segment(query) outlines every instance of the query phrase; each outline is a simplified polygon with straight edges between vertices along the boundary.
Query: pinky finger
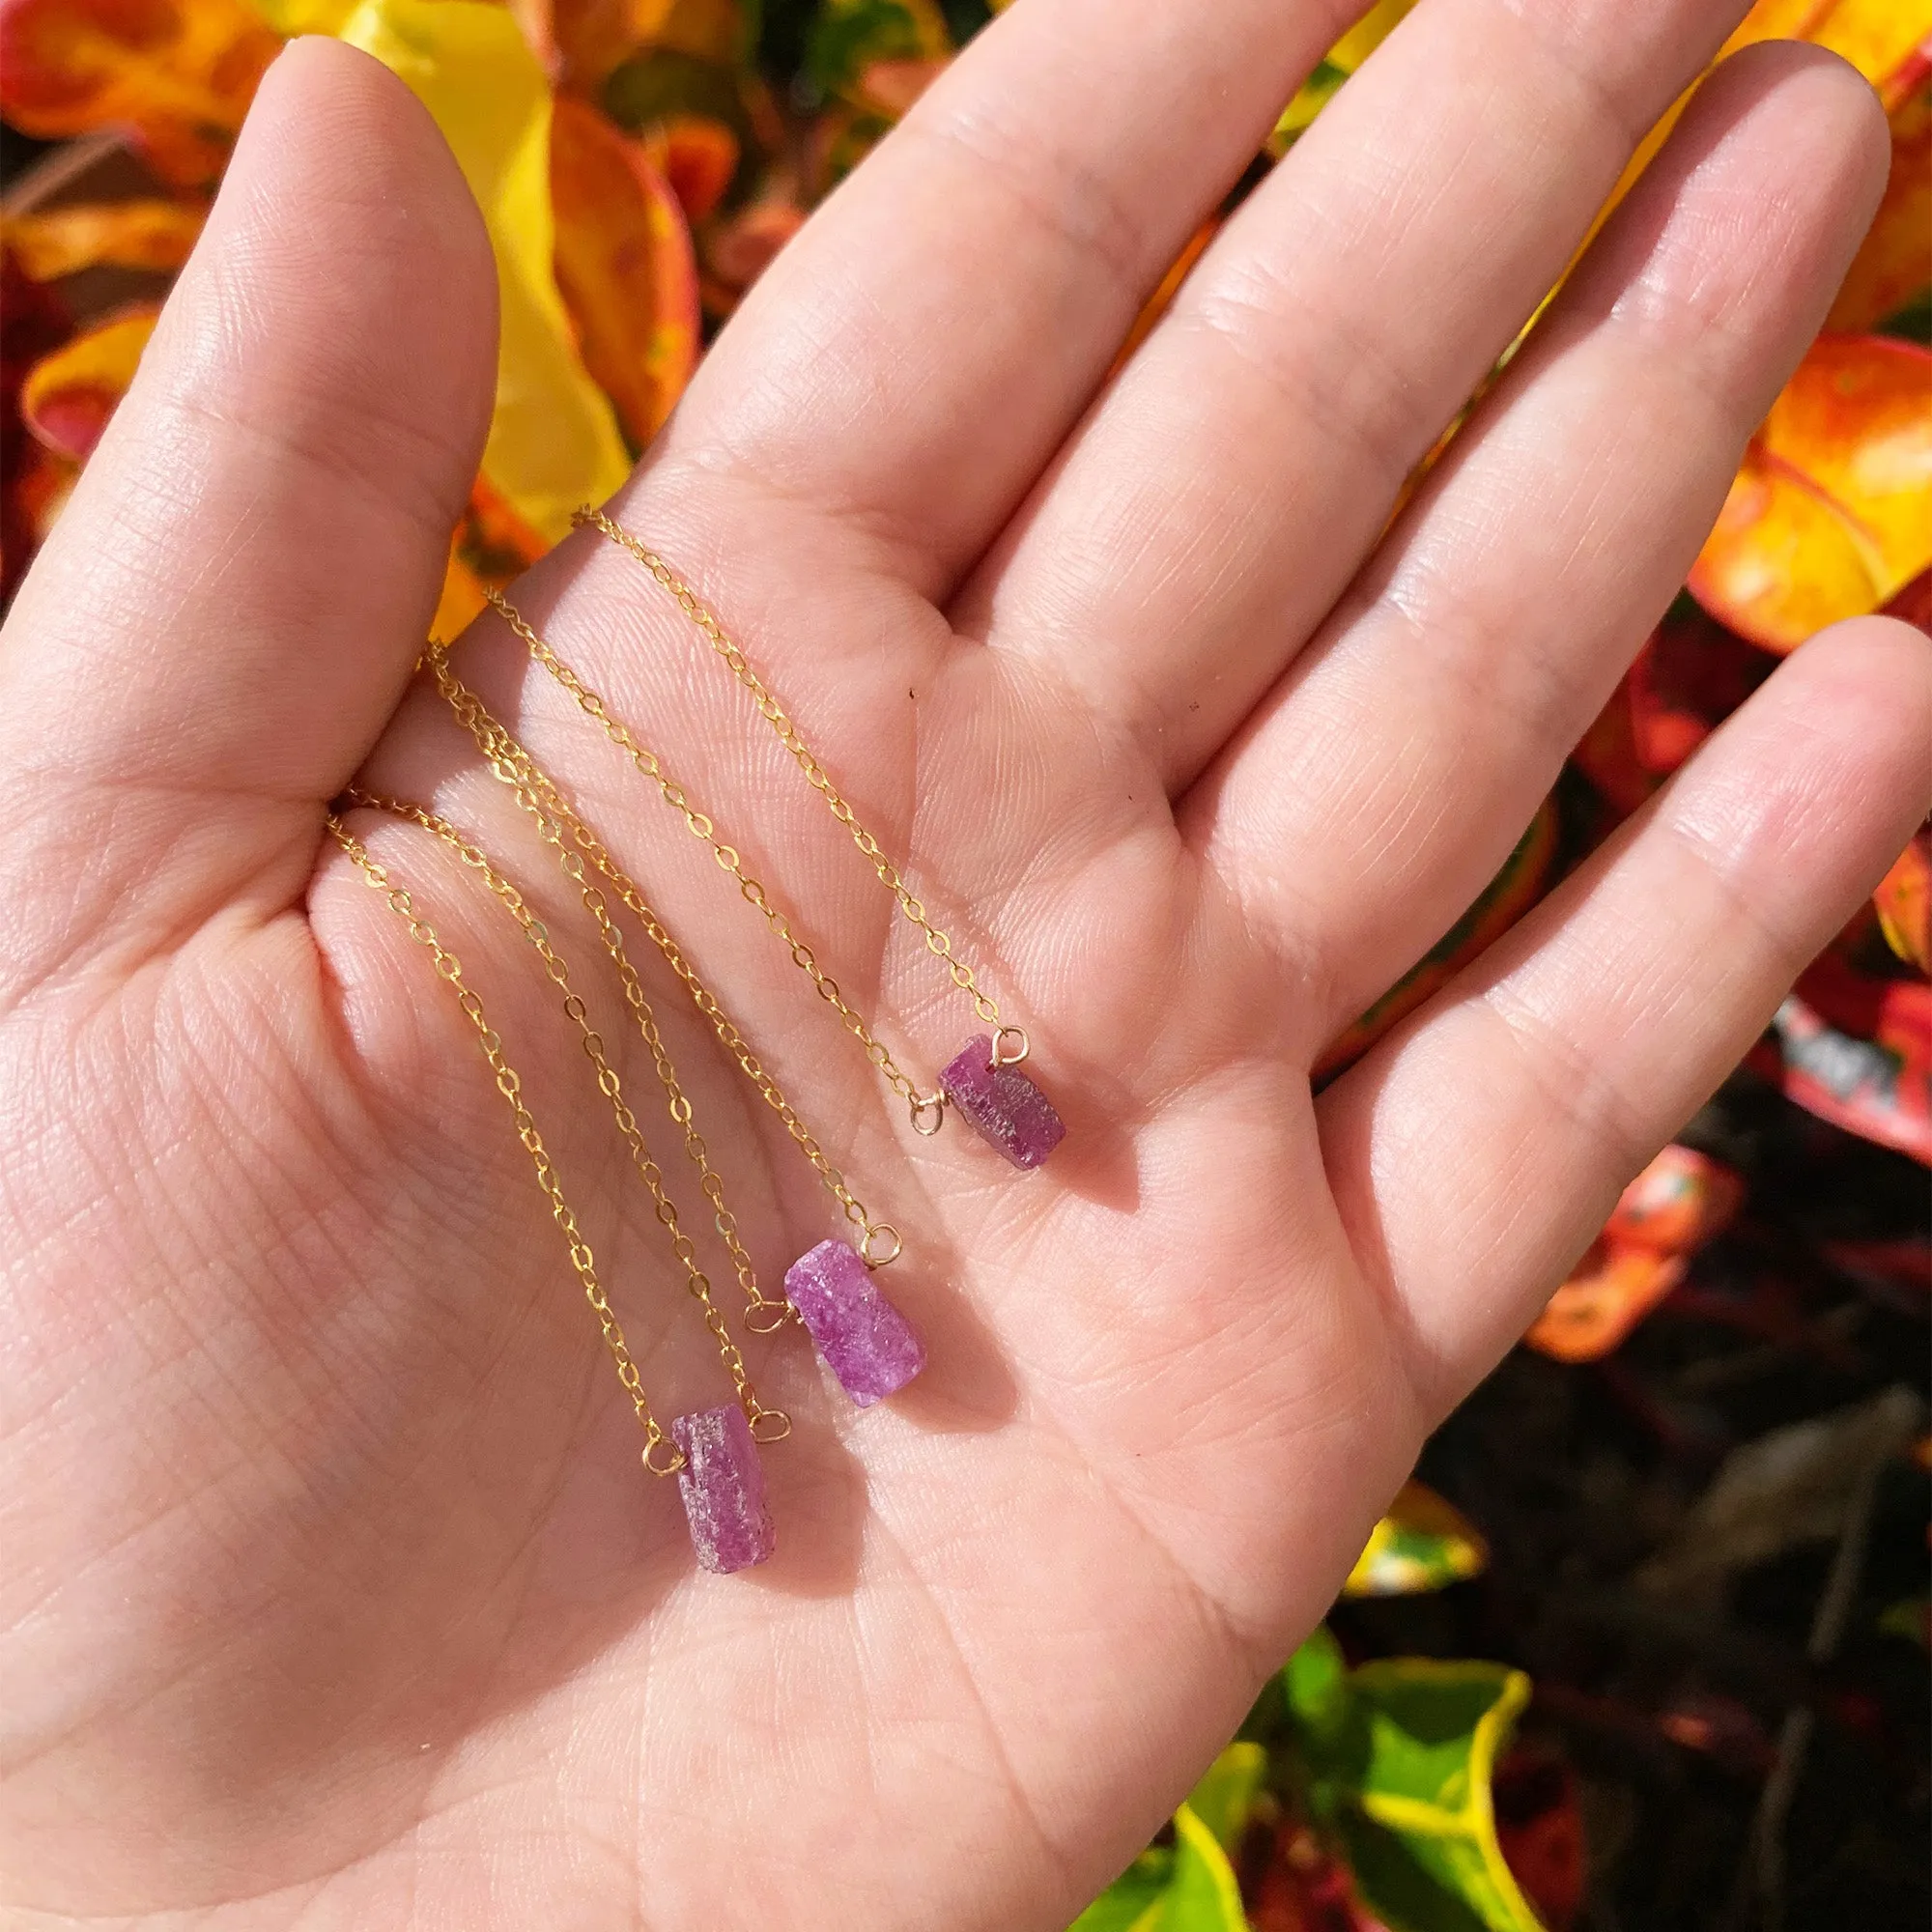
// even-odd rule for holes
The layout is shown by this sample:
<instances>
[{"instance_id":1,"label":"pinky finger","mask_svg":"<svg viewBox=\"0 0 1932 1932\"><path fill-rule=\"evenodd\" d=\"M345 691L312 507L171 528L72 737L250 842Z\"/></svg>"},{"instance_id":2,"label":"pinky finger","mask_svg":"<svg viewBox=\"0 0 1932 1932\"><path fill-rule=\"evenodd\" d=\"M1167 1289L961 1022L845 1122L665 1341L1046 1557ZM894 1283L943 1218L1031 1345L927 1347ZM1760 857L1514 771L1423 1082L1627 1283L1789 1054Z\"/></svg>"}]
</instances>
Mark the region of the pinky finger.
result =
<instances>
[{"instance_id":1,"label":"pinky finger","mask_svg":"<svg viewBox=\"0 0 1932 1932\"><path fill-rule=\"evenodd\" d=\"M1876 617L1841 624L1807 643L1637 816L1504 940L1321 1096L1319 1109L1329 1172L1362 1265L1383 1284L1412 1343L1412 1375L1432 1407L1451 1406L1520 1334L1602 1224L1619 1190L1709 1095L1762 1031L1789 985L1870 891L1932 803L1932 643L1910 627Z\"/></svg>"}]
</instances>

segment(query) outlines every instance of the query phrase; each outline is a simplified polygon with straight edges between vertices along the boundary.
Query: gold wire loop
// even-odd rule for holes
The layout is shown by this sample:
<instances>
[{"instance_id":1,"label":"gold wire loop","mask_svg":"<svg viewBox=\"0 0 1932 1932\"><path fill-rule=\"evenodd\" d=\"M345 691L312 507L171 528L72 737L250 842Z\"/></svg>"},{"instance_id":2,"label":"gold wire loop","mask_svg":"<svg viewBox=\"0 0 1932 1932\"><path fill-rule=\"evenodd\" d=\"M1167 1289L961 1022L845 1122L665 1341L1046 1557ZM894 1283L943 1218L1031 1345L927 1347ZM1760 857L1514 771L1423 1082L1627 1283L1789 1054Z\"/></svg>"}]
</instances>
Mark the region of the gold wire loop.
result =
<instances>
[{"instance_id":1,"label":"gold wire loop","mask_svg":"<svg viewBox=\"0 0 1932 1932\"><path fill-rule=\"evenodd\" d=\"M1009 1024L1000 1027L993 1039L990 1069L996 1071L1005 1066L1015 1065L1026 1060L1030 1053L1030 1037L1022 1026ZM1003 1049L1009 1036L1017 1037L1018 1050L1009 1053Z\"/></svg>"},{"instance_id":2,"label":"gold wire loop","mask_svg":"<svg viewBox=\"0 0 1932 1932\"><path fill-rule=\"evenodd\" d=\"M893 1224L883 1222L867 1226L859 1250L862 1259L867 1267L876 1269L889 1265L902 1255L904 1243L899 1232ZM884 1236L890 1236L891 1246L887 1252L878 1255L873 1252L874 1242Z\"/></svg>"},{"instance_id":3,"label":"gold wire loop","mask_svg":"<svg viewBox=\"0 0 1932 1932\"><path fill-rule=\"evenodd\" d=\"M664 1477L675 1474L686 1467L686 1458L668 1437L660 1435L646 1445L641 1455L642 1465L654 1476ZM668 1460L660 1463L654 1459L660 1450L668 1451Z\"/></svg>"},{"instance_id":4,"label":"gold wire loop","mask_svg":"<svg viewBox=\"0 0 1932 1932\"><path fill-rule=\"evenodd\" d=\"M922 1096L916 1094L910 1096L909 1105L912 1125L915 1131L923 1137L931 1137L937 1134L943 1126L948 1096L942 1089L929 1095Z\"/></svg>"},{"instance_id":5,"label":"gold wire loop","mask_svg":"<svg viewBox=\"0 0 1932 1932\"><path fill-rule=\"evenodd\" d=\"M762 1444L771 1444L784 1439L790 1435L792 1426L788 1414L780 1409L759 1406L750 1419L751 1433L754 1440Z\"/></svg>"},{"instance_id":6,"label":"gold wire loop","mask_svg":"<svg viewBox=\"0 0 1932 1932\"><path fill-rule=\"evenodd\" d=\"M743 1318L745 1326L751 1333L763 1336L774 1333L796 1318L796 1311L789 1302L762 1298L748 1308Z\"/></svg>"}]
</instances>

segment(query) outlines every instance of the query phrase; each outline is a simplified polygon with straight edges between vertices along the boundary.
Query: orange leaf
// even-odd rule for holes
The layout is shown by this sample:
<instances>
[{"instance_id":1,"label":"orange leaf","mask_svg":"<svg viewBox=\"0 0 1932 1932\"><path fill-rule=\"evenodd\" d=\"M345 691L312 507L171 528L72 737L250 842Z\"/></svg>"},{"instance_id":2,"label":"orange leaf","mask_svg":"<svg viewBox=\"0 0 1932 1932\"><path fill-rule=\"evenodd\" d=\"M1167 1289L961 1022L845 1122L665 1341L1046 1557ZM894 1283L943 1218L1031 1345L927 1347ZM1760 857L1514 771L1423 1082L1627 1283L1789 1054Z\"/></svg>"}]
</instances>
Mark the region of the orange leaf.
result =
<instances>
[{"instance_id":1,"label":"orange leaf","mask_svg":"<svg viewBox=\"0 0 1932 1932\"><path fill-rule=\"evenodd\" d=\"M1865 556L1836 506L1801 474L1773 458L1755 441L1748 449L1718 521L1687 581L1703 608L1750 639L1777 652L1789 651L1831 621L1872 610L1878 601L1877 584Z\"/></svg>"},{"instance_id":2,"label":"orange leaf","mask_svg":"<svg viewBox=\"0 0 1932 1932\"><path fill-rule=\"evenodd\" d=\"M1932 93L1925 93L1901 107L1892 115L1892 158L1888 186L1878 213L1841 287L1826 325L1831 331L1853 332L1870 328L1900 309L1932 282Z\"/></svg>"},{"instance_id":3,"label":"orange leaf","mask_svg":"<svg viewBox=\"0 0 1932 1932\"><path fill-rule=\"evenodd\" d=\"M1759 436L1767 448L1814 479L1876 541L1883 599L1932 563L1932 517L1927 514L1932 483L1932 352L1894 338L1826 336L1816 342L1773 409Z\"/></svg>"},{"instance_id":4,"label":"orange leaf","mask_svg":"<svg viewBox=\"0 0 1932 1932\"><path fill-rule=\"evenodd\" d=\"M1824 337L1815 343L1752 442L1715 527L1688 581L1704 609L1747 639L1776 651L1789 651L1828 622L1872 611L1932 562L1932 520L1924 508L1932 486L1932 353L1890 337Z\"/></svg>"},{"instance_id":5,"label":"orange leaf","mask_svg":"<svg viewBox=\"0 0 1932 1932\"><path fill-rule=\"evenodd\" d=\"M680 113L649 126L639 137L652 165L664 176L681 205L689 224L695 226L709 216L721 202L737 173L742 149L731 127L709 116Z\"/></svg>"},{"instance_id":6,"label":"orange leaf","mask_svg":"<svg viewBox=\"0 0 1932 1932\"><path fill-rule=\"evenodd\" d=\"M1594 1360L1613 1350L1647 1314L1684 1279L1690 1256L1729 1225L1744 1201L1744 1184L1737 1173L1692 1149L1675 1144L1665 1147L1625 1190L1595 1244L1525 1335L1527 1345L1556 1359L1572 1362Z\"/></svg>"},{"instance_id":7,"label":"orange leaf","mask_svg":"<svg viewBox=\"0 0 1932 1932\"><path fill-rule=\"evenodd\" d=\"M555 101L551 152L551 184L555 225L554 259L557 283L575 325L585 368L610 397L629 437L640 450L668 418L696 361L699 322L696 264L690 235L678 201L639 146L586 104L562 96Z\"/></svg>"},{"instance_id":8,"label":"orange leaf","mask_svg":"<svg viewBox=\"0 0 1932 1932\"><path fill-rule=\"evenodd\" d=\"M545 537L520 515L510 499L480 472L472 484L470 496L456 539L466 562L479 579L504 585L545 554L550 547Z\"/></svg>"},{"instance_id":9,"label":"orange leaf","mask_svg":"<svg viewBox=\"0 0 1932 1932\"><path fill-rule=\"evenodd\" d=\"M658 50L729 68L745 63L750 53L750 24L742 0L511 0L512 9L533 51L559 88L594 99L614 69L640 53Z\"/></svg>"},{"instance_id":10,"label":"orange leaf","mask_svg":"<svg viewBox=\"0 0 1932 1932\"><path fill-rule=\"evenodd\" d=\"M442 591L430 630L430 637L446 642L455 639L485 607L484 585L505 588L549 548L543 536L523 519L506 497L479 472L472 484L471 494L452 537Z\"/></svg>"},{"instance_id":11,"label":"orange leaf","mask_svg":"<svg viewBox=\"0 0 1932 1932\"><path fill-rule=\"evenodd\" d=\"M218 175L258 82L282 43L243 0L0 0L0 114L28 134L56 138L117 125L129 128L155 170L170 181L201 184Z\"/></svg>"},{"instance_id":12,"label":"orange leaf","mask_svg":"<svg viewBox=\"0 0 1932 1932\"><path fill-rule=\"evenodd\" d=\"M158 199L134 199L116 203L70 205L12 217L3 230L25 273L37 281L52 280L97 265L169 272L185 264L205 220L206 209L194 204Z\"/></svg>"},{"instance_id":13,"label":"orange leaf","mask_svg":"<svg viewBox=\"0 0 1932 1932\"><path fill-rule=\"evenodd\" d=\"M803 225L805 213L781 189L749 206L708 230L705 242L705 299L719 314L728 314L746 291Z\"/></svg>"},{"instance_id":14,"label":"orange leaf","mask_svg":"<svg viewBox=\"0 0 1932 1932\"><path fill-rule=\"evenodd\" d=\"M25 434L19 412L19 393L27 370L69 338L74 326L67 304L54 290L26 278L9 248L0 245L0 605L4 605L38 547L45 524L42 512L49 466L72 469Z\"/></svg>"},{"instance_id":15,"label":"orange leaf","mask_svg":"<svg viewBox=\"0 0 1932 1932\"><path fill-rule=\"evenodd\" d=\"M1675 1144L1665 1147L1625 1190L1604 1230L1604 1239L1618 1245L1641 1247L1658 1254L1688 1254L1706 1244L1733 1219L1744 1199L1744 1182L1734 1171L1693 1149Z\"/></svg>"},{"instance_id":16,"label":"orange leaf","mask_svg":"<svg viewBox=\"0 0 1932 1932\"><path fill-rule=\"evenodd\" d=\"M1689 1265L1685 1257L1660 1255L1643 1248L1598 1242L1575 1274L1560 1287L1523 1338L1527 1346L1556 1360L1575 1363L1596 1360L1615 1350L1646 1315L1680 1283Z\"/></svg>"},{"instance_id":17,"label":"orange leaf","mask_svg":"<svg viewBox=\"0 0 1932 1932\"><path fill-rule=\"evenodd\" d=\"M18 407L26 426L44 446L58 454L81 461L90 453L130 382L158 315L158 304L145 304L129 309L77 336L37 362L24 378Z\"/></svg>"},{"instance_id":18,"label":"orange leaf","mask_svg":"<svg viewBox=\"0 0 1932 1932\"><path fill-rule=\"evenodd\" d=\"M1932 976L1932 832L1921 828L1886 875L1873 895L1880 925L1886 940L1899 958Z\"/></svg>"},{"instance_id":19,"label":"orange leaf","mask_svg":"<svg viewBox=\"0 0 1932 1932\"><path fill-rule=\"evenodd\" d=\"M453 540L440 597L430 628L430 637L446 642L458 637L486 606L487 602L481 581L460 554L461 531Z\"/></svg>"}]
</instances>

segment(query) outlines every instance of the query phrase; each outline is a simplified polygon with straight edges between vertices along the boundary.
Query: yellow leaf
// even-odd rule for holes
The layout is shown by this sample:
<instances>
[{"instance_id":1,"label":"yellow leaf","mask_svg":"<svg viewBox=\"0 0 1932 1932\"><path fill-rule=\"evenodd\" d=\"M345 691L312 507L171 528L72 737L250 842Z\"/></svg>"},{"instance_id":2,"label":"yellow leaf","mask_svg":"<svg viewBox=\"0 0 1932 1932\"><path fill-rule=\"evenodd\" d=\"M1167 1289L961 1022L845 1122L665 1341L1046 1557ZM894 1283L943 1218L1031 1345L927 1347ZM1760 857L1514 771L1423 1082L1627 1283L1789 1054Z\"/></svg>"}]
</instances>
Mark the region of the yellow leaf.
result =
<instances>
[{"instance_id":1,"label":"yellow leaf","mask_svg":"<svg viewBox=\"0 0 1932 1932\"><path fill-rule=\"evenodd\" d=\"M1310 126L1348 76L1351 75L1411 10L1417 0L1377 0L1377 4L1333 46L1286 107L1266 144L1267 151L1279 158L1306 128Z\"/></svg>"},{"instance_id":2,"label":"yellow leaf","mask_svg":"<svg viewBox=\"0 0 1932 1932\"><path fill-rule=\"evenodd\" d=\"M287 38L310 34L338 36L355 9L355 0L252 0L257 10L273 30Z\"/></svg>"},{"instance_id":3,"label":"yellow leaf","mask_svg":"<svg viewBox=\"0 0 1932 1932\"><path fill-rule=\"evenodd\" d=\"M483 461L484 474L522 518L551 543L567 532L572 508L609 496L626 476L629 464L611 405L582 368L554 274L549 159L552 100L542 72L507 9L474 0L363 0L341 28L341 38L388 65L422 100L440 128L484 214L497 258L501 316L496 405Z\"/></svg>"},{"instance_id":4,"label":"yellow leaf","mask_svg":"<svg viewBox=\"0 0 1932 1932\"><path fill-rule=\"evenodd\" d=\"M1827 0L1827 4L1815 6L1801 37L1839 54L1883 92L1908 63L1918 44L1932 35L1932 0ZM1773 0L1762 0L1746 22L1747 26ZM1774 0L1777 6L1788 6L1790 0Z\"/></svg>"},{"instance_id":5,"label":"yellow leaf","mask_svg":"<svg viewBox=\"0 0 1932 1932\"><path fill-rule=\"evenodd\" d=\"M1478 1531L1444 1498L1418 1481L1406 1482L1383 1518L1378 1523L1344 1586L1344 1596L1354 1598L1406 1595L1435 1590L1480 1574L1488 1560L1487 1545Z\"/></svg>"},{"instance_id":6,"label":"yellow leaf","mask_svg":"<svg viewBox=\"0 0 1932 1932\"><path fill-rule=\"evenodd\" d=\"M22 421L42 444L58 455L80 463L89 455L130 383L158 318L158 304L147 303L129 308L76 336L34 364L21 384L17 406Z\"/></svg>"},{"instance_id":7,"label":"yellow leaf","mask_svg":"<svg viewBox=\"0 0 1932 1932\"><path fill-rule=\"evenodd\" d=\"M1416 4L1416 0L1378 0L1377 4L1341 38L1326 57L1328 63L1351 74L1387 37Z\"/></svg>"},{"instance_id":8,"label":"yellow leaf","mask_svg":"<svg viewBox=\"0 0 1932 1932\"><path fill-rule=\"evenodd\" d=\"M1720 60L1747 45L1771 40L1804 40L1828 45L1851 61L1891 104L1891 91L1917 70L1913 50L1932 33L1932 0L1758 0L1720 50ZM1694 85L1680 95L1640 142L1585 238L1585 248L1661 149L1695 91Z\"/></svg>"}]
</instances>

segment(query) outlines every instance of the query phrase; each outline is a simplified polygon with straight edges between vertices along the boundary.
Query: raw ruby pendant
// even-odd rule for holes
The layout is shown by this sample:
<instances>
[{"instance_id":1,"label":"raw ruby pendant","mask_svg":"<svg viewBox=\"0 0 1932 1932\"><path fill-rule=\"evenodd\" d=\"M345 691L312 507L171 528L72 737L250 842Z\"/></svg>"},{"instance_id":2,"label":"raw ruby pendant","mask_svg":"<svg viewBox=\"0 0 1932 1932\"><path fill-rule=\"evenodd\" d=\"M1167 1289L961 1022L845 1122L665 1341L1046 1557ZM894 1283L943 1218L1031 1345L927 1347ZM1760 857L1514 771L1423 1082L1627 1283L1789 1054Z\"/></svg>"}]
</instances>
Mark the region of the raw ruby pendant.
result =
<instances>
[{"instance_id":1,"label":"raw ruby pendant","mask_svg":"<svg viewBox=\"0 0 1932 1932\"><path fill-rule=\"evenodd\" d=\"M704 1569L719 1574L729 1574L769 1559L775 1548L775 1528L766 1504L765 1483L756 1446L743 1410L734 1404L673 1418L669 1434L686 1462L677 1478L697 1560Z\"/></svg>"},{"instance_id":2,"label":"raw ruby pendant","mask_svg":"<svg viewBox=\"0 0 1932 1932\"><path fill-rule=\"evenodd\" d=\"M850 1244L828 1238L795 1262L785 1274L785 1292L820 1353L855 1405L863 1408L895 1393L919 1374L924 1364L923 1347L908 1321L879 1291L872 1272Z\"/></svg>"},{"instance_id":3,"label":"raw ruby pendant","mask_svg":"<svg viewBox=\"0 0 1932 1932\"><path fill-rule=\"evenodd\" d=\"M1065 1123L1041 1090L1015 1064L994 1065L994 1043L990 1036L975 1036L939 1076L941 1087L960 1114L997 1150L1017 1167L1028 1171L1040 1165L1065 1136Z\"/></svg>"}]
</instances>

